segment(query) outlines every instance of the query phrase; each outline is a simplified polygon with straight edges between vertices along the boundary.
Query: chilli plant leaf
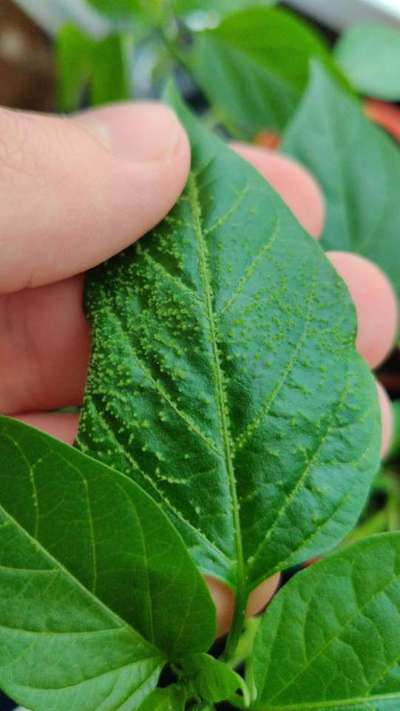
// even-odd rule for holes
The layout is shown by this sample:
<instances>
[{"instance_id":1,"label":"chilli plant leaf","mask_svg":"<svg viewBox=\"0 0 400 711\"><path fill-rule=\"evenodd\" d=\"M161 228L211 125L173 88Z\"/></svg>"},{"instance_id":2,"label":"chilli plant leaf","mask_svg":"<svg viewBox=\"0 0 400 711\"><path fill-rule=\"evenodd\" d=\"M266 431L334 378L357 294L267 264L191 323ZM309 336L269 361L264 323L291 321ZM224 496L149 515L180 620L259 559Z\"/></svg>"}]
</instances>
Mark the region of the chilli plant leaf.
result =
<instances>
[{"instance_id":1,"label":"chilli plant leaf","mask_svg":"<svg viewBox=\"0 0 400 711\"><path fill-rule=\"evenodd\" d=\"M20 423L0 418L0 687L17 700L36 711L69 711L73 708L89 711L137 708L154 687L164 663L188 654L207 650L215 634L215 609L202 579L191 560L181 539L159 507L131 480L65 445Z\"/></svg>"},{"instance_id":2,"label":"chilli plant leaf","mask_svg":"<svg viewBox=\"0 0 400 711\"><path fill-rule=\"evenodd\" d=\"M181 532L201 570L224 581L237 592L238 610L252 588L272 573L333 547L353 526L366 499L369 485L378 467L379 431L376 391L369 370L354 350L355 316L346 288L313 239L304 233L288 209L257 172L197 122L175 98L175 105L191 139L192 167L186 190L171 214L145 239L91 273L87 285L86 306L93 333L93 350L77 445L136 480L162 505Z\"/></svg>"},{"instance_id":3,"label":"chilli plant leaf","mask_svg":"<svg viewBox=\"0 0 400 711\"><path fill-rule=\"evenodd\" d=\"M343 34L335 48L335 55L338 63L360 93L392 101L400 100L400 30L376 24L363 24L359 26L352 27Z\"/></svg>"},{"instance_id":4,"label":"chilli plant leaf","mask_svg":"<svg viewBox=\"0 0 400 711\"><path fill-rule=\"evenodd\" d=\"M330 79L321 67L314 64L310 85L303 100L286 133L283 146L284 150L304 164L315 175L323 189L327 204L327 215L323 241L324 248L355 252L375 262L387 273L400 296L400 216L398 196L398 186L400 182L400 156L398 148L381 130L373 125L363 114L359 103L347 96Z\"/></svg>"},{"instance_id":5,"label":"chilli plant leaf","mask_svg":"<svg viewBox=\"0 0 400 711\"><path fill-rule=\"evenodd\" d=\"M255 643L252 666L257 698L254 708L264 711L397 711L400 707L400 533L377 535L336 554L294 577L274 601L263 618Z\"/></svg>"},{"instance_id":6,"label":"chilli plant leaf","mask_svg":"<svg viewBox=\"0 0 400 711\"><path fill-rule=\"evenodd\" d=\"M111 34L101 39L94 39L72 25L65 25L59 32L57 39L58 101L60 111L73 111L80 107L86 90L88 90L91 105L99 105L119 101L130 98L132 94L131 81L131 67L133 52L133 45L131 36L127 33Z\"/></svg>"},{"instance_id":7,"label":"chilli plant leaf","mask_svg":"<svg viewBox=\"0 0 400 711\"><path fill-rule=\"evenodd\" d=\"M260 130L270 128L282 129L294 111L307 85L310 59L317 57L336 77L340 74L322 40L308 25L286 10L273 8L255 7L230 15L216 28L195 34L191 62L193 73L210 102L217 110L223 121L233 133L250 138Z\"/></svg>"}]
</instances>

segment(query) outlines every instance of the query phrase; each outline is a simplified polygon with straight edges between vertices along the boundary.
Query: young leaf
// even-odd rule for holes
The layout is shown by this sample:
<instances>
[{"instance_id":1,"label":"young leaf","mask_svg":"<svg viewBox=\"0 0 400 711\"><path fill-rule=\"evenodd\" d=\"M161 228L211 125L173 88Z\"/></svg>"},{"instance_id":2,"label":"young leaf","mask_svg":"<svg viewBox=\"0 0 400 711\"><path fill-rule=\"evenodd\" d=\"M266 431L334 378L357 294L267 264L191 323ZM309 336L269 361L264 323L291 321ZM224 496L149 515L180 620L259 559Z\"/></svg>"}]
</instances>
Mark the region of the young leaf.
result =
<instances>
[{"instance_id":1,"label":"young leaf","mask_svg":"<svg viewBox=\"0 0 400 711\"><path fill-rule=\"evenodd\" d=\"M357 90L363 94L391 101L396 101L400 99L400 30L377 24L364 24L349 29L342 36L335 48L335 55L338 62Z\"/></svg>"},{"instance_id":2,"label":"young leaf","mask_svg":"<svg viewBox=\"0 0 400 711\"><path fill-rule=\"evenodd\" d=\"M178 686L171 686L165 689L156 689L151 693L140 707L139 711L184 711L185 697L185 693Z\"/></svg>"},{"instance_id":3,"label":"young leaf","mask_svg":"<svg viewBox=\"0 0 400 711\"><path fill-rule=\"evenodd\" d=\"M76 695L80 700L79 708L87 710L112 709L129 698L129 708L134 709L155 685L164 660L207 649L214 638L215 610L203 581L190 559L180 538L160 509L133 481L65 445L18 422L0 419L0 687L29 707L61 710L73 708Z\"/></svg>"},{"instance_id":4,"label":"young leaf","mask_svg":"<svg viewBox=\"0 0 400 711\"><path fill-rule=\"evenodd\" d=\"M77 445L134 478L160 503L179 528L201 570L222 579L242 594L272 573L333 547L356 522L377 467L380 434L375 385L367 368L354 350L355 316L346 288L315 242L303 232L287 208L257 172L209 132L175 101L175 107L191 138L193 162L187 188L169 217L140 243L92 272L88 278L86 304L92 328L93 350Z\"/></svg>"},{"instance_id":5,"label":"young leaf","mask_svg":"<svg viewBox=\"0 0 400 711\"><path fill-rule=\"evenodd\" d=\"M184 667L185 671L188 675L188 679L192 687L196 692L198 696L206 701L216 703L229 699L240 689L243 693L247 702L249 702L248 693L244 680L226 664L206 654L196 654L184 660Z\"/></svg>"},{"instance_id":6,"label":"young leaf","mask_svg":"<svg viewBox=\"0 0 400 711\"><path fill-rule=\"evenodd\" d=\"M252 665L258 695L255 708L267 711L396 711L400 706L400 533L375 536L334 555L294 577L275 599L264 616L256 640Z\"/></svg>"},{"instance_id":7,"label":"young leaf","mask_svg":"<svg viewBox=\"0 0 400 711\"><path fill-rule=\"evenodd\" d=\"M348 97L329 79L321 67L314 65L311 82L304 99L286 133L283 149L304 164L318 180L325 194L327 205L327 215L323 242L324 248L356 252L375 262L387 273L400 296L400 213L398 205L398 186L400 182L400 154L398 149L388 137L365 117L359 104Z\"/></svg>"},{"instance_id":8,"label":"young leaf","mask_svg":"<svg viewBox=\"0 0 400 711\"><path fill-rule=\"evenodd\" d=\"M255 7L228 16L218 27L195 35L192 63L194 75L210 101L211 105L216 107L228 127L245 137L252 137L260 130L269 128L280 129L284 127L294 111L306 87L309 75L310 58L317 57L336 75L337 71L323 42L304 22L285 10Z\"/></svg>"}]
</instances>

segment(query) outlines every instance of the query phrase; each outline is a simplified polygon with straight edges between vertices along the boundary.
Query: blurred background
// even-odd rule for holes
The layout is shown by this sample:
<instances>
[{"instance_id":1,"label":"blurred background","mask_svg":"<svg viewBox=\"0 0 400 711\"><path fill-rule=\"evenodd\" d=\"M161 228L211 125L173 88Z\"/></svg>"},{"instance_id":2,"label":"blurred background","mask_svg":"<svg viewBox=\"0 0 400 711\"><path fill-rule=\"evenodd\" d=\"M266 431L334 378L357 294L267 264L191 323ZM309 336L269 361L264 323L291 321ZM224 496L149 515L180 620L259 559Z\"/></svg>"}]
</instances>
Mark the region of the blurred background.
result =
<instances>
[{"instance_id":1,"label":"blurred background","mask_svg":"<svg viewBox=\"0 0 400 711\"><path fill-rule=\"evenodd\" d=\"M55 88L55 56L52 50L52 39L65 23L74 23L84 31L96 38L106 34L112 27L111 22L98 13L83 0L0 0L0 105L36 110L50 110L56 107ZM317 0L293 0L282 5L290 6L309 18L314 19L332 40L336 33L347 26L361 22L372 21L400 27L400 0Z\"/></svg>"}]
</instances>

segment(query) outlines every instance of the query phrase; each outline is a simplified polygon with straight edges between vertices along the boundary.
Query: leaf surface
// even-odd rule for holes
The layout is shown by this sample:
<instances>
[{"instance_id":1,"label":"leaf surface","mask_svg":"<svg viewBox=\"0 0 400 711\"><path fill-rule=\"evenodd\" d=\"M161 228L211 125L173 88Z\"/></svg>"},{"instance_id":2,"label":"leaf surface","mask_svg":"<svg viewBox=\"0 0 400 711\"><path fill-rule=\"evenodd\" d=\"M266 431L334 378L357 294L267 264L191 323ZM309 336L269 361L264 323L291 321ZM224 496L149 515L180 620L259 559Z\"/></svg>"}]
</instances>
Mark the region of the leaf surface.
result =
<instances>
[{"instance_id":1,"label":"leaf surface","mask_svg":"<svg viewBox=\"0 0 400 711\"><path fill-rule=\"evenodd\" d=\"M253 673L258 693L256 708L266 711L396 711L400 706L400 533L375 536L336 554L295 576L273 601L263 619L256 639L253 656Z\"/></svg>"},{"instance_id":2,"label":"leaf surface","mask_svg":"<svg viewBox=\"0 0 400 711\"><path fill-rule=\"evenodd\" d=\"M174 104L191 138L193 163L188 185L177 206L161 225L138 244L91 273L88 280L86 306L92 328L93 351L77 445L137 480L164 508L183 535L200 569L229 583L234 589L248 590L275 571L332 547L355 523L378 465L379 425L375 387L367 368L354 350L355 316L346 289L313 239L309 238L258 173L200 125L186 110Z\"/></svg>"},{"instance_id":3,"label":"leaf surface","mask_svg":"<svg viewBox=\"0 0 400 711\"><path fill-rule=\"evenodd\" d=\"M91 710L134 709L155 685L165 659L207 649L214 638L215 611L204 582L191 561L180 538L158 506L130 480L61 443L18 422L0 419L0 687L29 707L60 711L73 708L77 698L82 711Z\"/></svg>"},{"instance_id":4,"label":"leaf surface","mask_svg":"<svg viewBox=\"0 0 400 711\"><path fill-rule=\"evenodd\" d=\"M332 83L321 67L314 66L310 85L299 109L288 129L283 144L283 150L304 164L318 180L325 196L327 207L326 224L322 242L326 249L355 252L370 259L384 269L400 296L400 212L398 208L398 186L400 182L400 155L398 149L389 138L363 115L360 105L351 99Z\"/></svg>"},{"instance_id":5,"label":"leaf surface","mask_svg":"<svg viewBox=\"0 0 400 711\"><path fill-rule=\"evenodd\" d=\"M377 24L363 24L348 29L341 37L335 48L335 55L338 63L360 93L390 101L396 101L400 99L400 30Z\"/></svg>"},{"instance_id":6,"label":"leaf surface","mask_svg":"<svg viewBox=\"0 0 400 711\"><path fill-rule=\"evenodd\" d=\"M212 106L216 107L223 120L233 133L249 138L265 128L282 129L293 113L306 87L309 75L310 58L317 57L333 72L337 71L324 44L319 37L309 26L286 10L254 7L228 16L217 28L198 33L195 37L192 61L194 75L207 96Z\"/></svg>"}]
</instances>

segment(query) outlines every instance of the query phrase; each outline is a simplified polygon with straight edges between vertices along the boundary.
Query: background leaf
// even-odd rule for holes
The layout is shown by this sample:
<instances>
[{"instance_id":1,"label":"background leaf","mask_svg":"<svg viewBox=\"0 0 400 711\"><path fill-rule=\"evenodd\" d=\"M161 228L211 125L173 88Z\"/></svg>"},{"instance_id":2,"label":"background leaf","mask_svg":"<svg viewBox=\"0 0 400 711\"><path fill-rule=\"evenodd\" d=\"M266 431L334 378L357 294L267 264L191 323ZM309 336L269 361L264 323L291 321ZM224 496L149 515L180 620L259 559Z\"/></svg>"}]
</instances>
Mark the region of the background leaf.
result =
<instances>
[{"instance_id":1,"label":"background leaf","mask_svg":"<svg viewBox=\"0 0 400 711\"><path fill-rule=\"evenodd\" d=\"M120 19L133 18L136 12L140 11L142 0L88 0L89 3L102 13L113 18ZM155 0L146 0L151 4Z\"/></svg>"},{"instance_id":2,"label":"background leaf","mask_svg":"<svg viewBox=\"0 0 400 711\"><path fill-rule=\"evenodd\" d=\"M249 139L260 130L269 128L282 129L290 118L306 87L309 75L309 63L311 58L318 57L333 74L338 73L322 40L308 25L286 10L255 7L229 16L215 29L195 34L192 65L195 77L204 91L212 106L216 107L226 125L235 134Z\"/></svg>"},{"instance_id":3,"label":"background leaf","mask_svg":"<svg viewBox=\"0 0 400 711\"><path fill-rule=\"evenodd\" d=\"M132 96L131 77L131 70L133 50L132 39L129 34L118 33L112 34L100 40L96 40L83 33L73 25L65 25L58 34L57 45L58 97L59 110L67 112L73 111L81 107L86 91L92 106L128 99Z\"/></svg>"},{"instance_id":4,"label":"background leaf","mask_svg":"<svg viewBox=\"0 0 400 711\"><path fill-rule=\"evenodd\" d=\"M130 480L61 443L18 422L0 419L0 686L27 705L37 709L70 709L76 693L82 709L113 709L117 699L132 698L138 685L138 703L144 698L143 690L154 687L165 654L173 659L184 654L208 649L215 636L215 610L205 584L190 559L182 541L158 506ZM159 649L145 642L143 636ZM136 708L131 699L129 708ZM115 683L115 697L111 692Z\"/></svg>"},{"instance_id":5,"label":"background leaf","mask_svg":"<svg viewBox=\"0 0 400 711\"><path fill-rule=\"evenodd\" d=\"M258 695L256 707L270 711L336 711L350 709L354 711L396 711L400 705L400 534L384 534L368 539L334 555L295 576L274 600L263 618L254 648L253 669Z\"/></svg>"},{"instance_id":6,"label":"background leaf","mask_svg":"<svg viewBox=\"0 0 400 711\"><path fill-rule=\"evenodd\" d=\"M326 222L322 243L326 249L350 251L369 258L385 271L400 295L400 213L398 205L398 186L400 182L400 152L390 139L364 116L360 105L348 97L330 80L321 67L315 64L309 88L284 138L283 150L297 159L307 167L320 183L325 196L327 208Z\"/></svg>"},{"instance_id":7,"label":"background leaf","mask_svg":"<svg viewBox=\"0 0 400 711\"><path fill-rule=\"evenodd\" d=\"M174 102L191 139L193 162L188 185L176 207L160 226L137 245L89 274L86 303L92 329L93 351L77 445L137 480L164 508L183 535L200 569L246 591L274 572L333 547L355 523L377 468L380 433L375 385L367 368L354 350L355 316L346 288L313 239L304 233L287 208L260 175Z\"/></svg>"},{"instance_id":8,"label":"background leaf","mask_svg":"<svg viewBox=\"0 0 400 711\"><path fill-rule=\"evenodd\" d=\"M335 55L338 63L358 91L363 94L391 101L396 101L400 99L400 30L377 24L364 24L349 29L342 35L335 48Z\"/></svg>"},{"instance_id":9,"label":"background leaf","mask_svg":"<svg viewBox=\"0 0 400 711\"><path fill-rule=\"evenodd\" d=\"M198 11L205 12L212 12L215 16L220 17L251 7L262 6L271 6L277 4L278 0L172 0L173 7L176 14L181 15L187 14Z\"/></svg>"}]
</instances>

